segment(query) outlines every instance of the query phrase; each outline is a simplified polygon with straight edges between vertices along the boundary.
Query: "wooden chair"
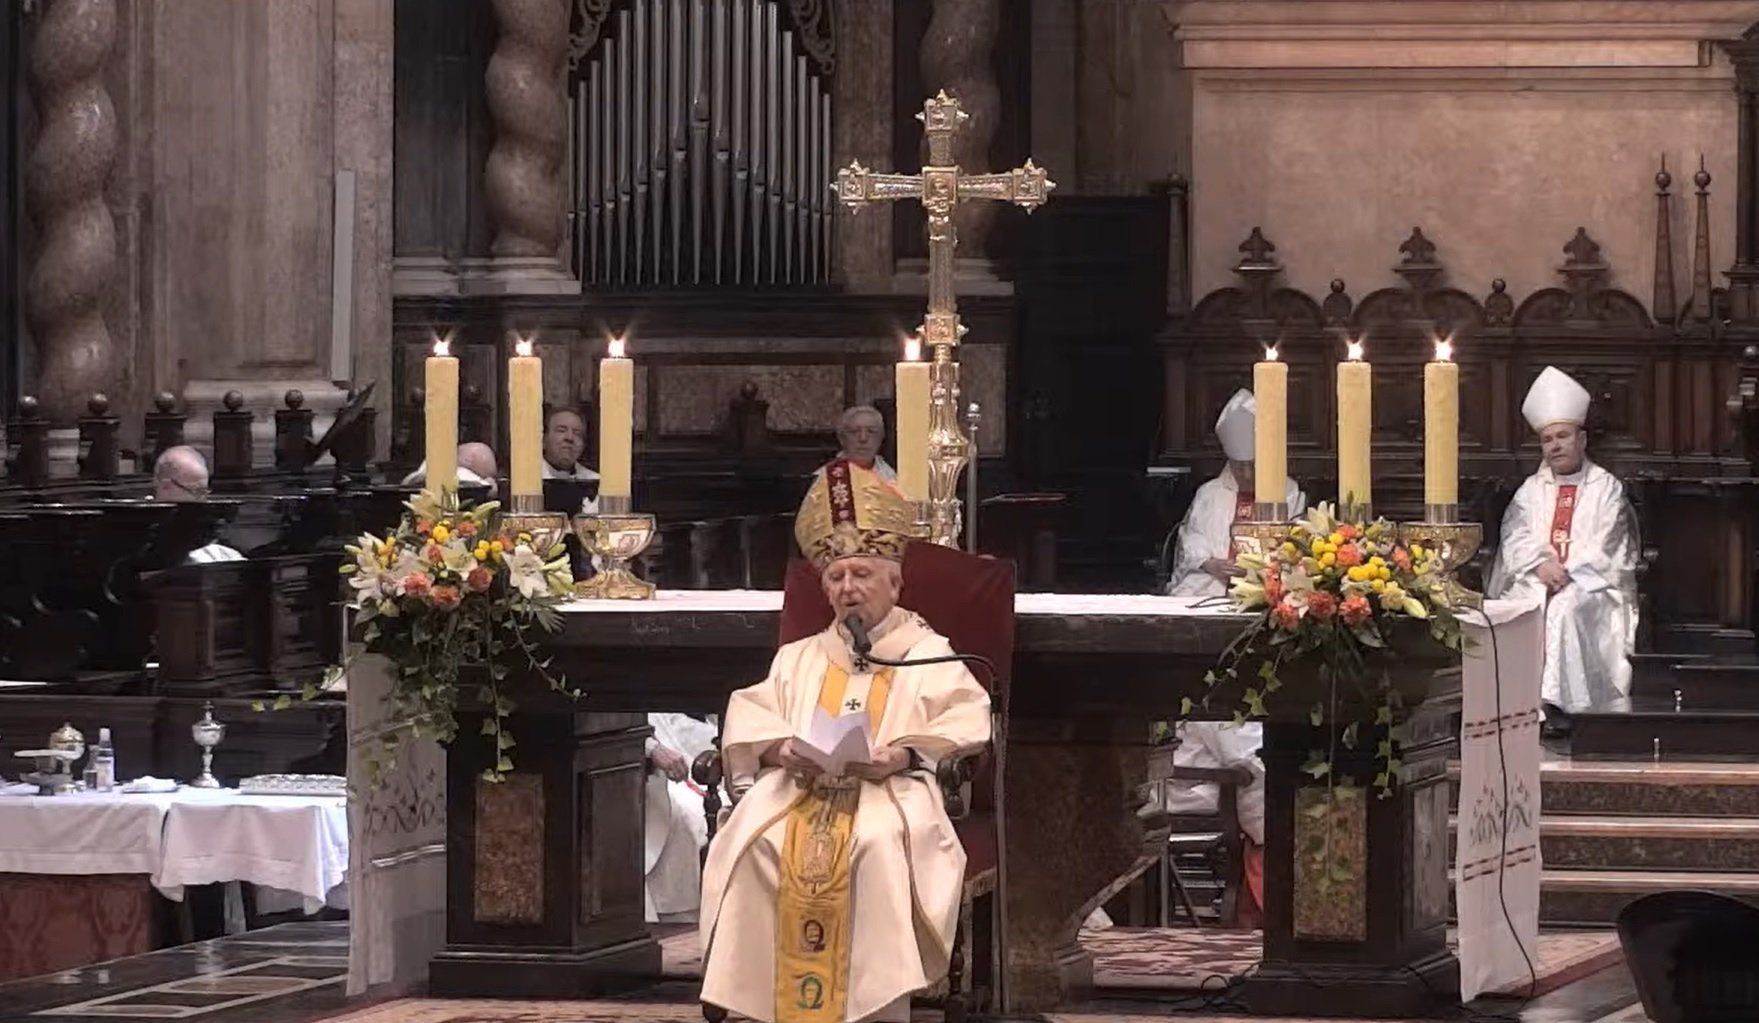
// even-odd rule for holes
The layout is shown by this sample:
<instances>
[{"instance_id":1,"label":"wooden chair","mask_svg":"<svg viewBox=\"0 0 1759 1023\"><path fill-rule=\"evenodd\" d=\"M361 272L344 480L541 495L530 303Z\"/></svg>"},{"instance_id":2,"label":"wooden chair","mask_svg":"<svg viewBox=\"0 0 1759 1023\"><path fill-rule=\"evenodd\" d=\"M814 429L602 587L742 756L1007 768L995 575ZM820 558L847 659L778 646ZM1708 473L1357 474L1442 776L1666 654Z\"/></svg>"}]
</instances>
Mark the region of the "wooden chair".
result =
<instances>
[{"instance_id":1,"label":"wooden chair","mask_svg":"<svg viewBox=\"0 0 1759 1023\"><path fill-rule=\"evenodd\" d=\"M980 557L933 545L917 543L905 555L900 606L916 611L959 652L984 657L996 667L996 678L986 679L976 670L979 682L989 686L992 703L992 741L982 748L964 751L937 764L937 776L945 807L967 856L961 922L951 953L944 1017L951 1023L961 1023L993 995L1001 955L998 945L1002 862L1001 793L1006 744L1008 680L1011 676L1014 626L1015 565L1010 561ZM816 634L831 625L835 616L823 593L817 568L797 559L790 563L785 585L780 641L784 644ZM721 808L717 793L725 777L718 749L698 756L691 775L711 795L705 802L711 843L718 828ZM704 1003L704 1017L712 1023L726 1019L726 1011ZM972 983L967 983L967 959L964 949L969 937L973 946ZM971 919L971 935L966 933L965 919Z\"/></svg>"}]
</instances>

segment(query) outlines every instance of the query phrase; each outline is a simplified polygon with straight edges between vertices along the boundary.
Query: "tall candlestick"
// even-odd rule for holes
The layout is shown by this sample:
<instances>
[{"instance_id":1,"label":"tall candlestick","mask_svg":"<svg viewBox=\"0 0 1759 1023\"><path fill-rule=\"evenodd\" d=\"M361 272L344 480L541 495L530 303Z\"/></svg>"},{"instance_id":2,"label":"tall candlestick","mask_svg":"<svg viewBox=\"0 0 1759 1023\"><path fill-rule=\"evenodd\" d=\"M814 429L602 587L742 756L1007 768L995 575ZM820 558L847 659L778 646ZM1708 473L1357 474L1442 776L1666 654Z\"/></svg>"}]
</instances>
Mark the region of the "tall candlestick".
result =
<instances>
[{"instance_id":1,"label":"tall candlestick","mask_svg":"<svg viewBox=\"0 0 1759 1023\"><path fill-rule=\"evenodd\" d=\"M1254 473L1256 501L1260 505L1285 503L1287 481L1287 365L1279 360L1277 350L1267 346L1265 359L1254 365L1255 433Z\"/></svg>"},{"instance_id":2,"label":"tall candlestick","mask_svg":"<svg viewBox=\"0 0 1759 1023\"><path fill-rule=\"evenodd\" d=\"M625 356L625 344L623 338L613 338L606 356L599 364L599 400L600 414L599 465L601 506L605 497L628 499L632 494L632 447L634 376L634 362Z\"/></svg>"},{"instance_id":3,"label":"tall candlestick","mask_svg":"<svg viewBox=\"0 0 1759 1023\"><path fill-rule=\"evenodd\" d=\"M1453 506L1458 504L1459 418L1459 366L1451 360L1452 346L1449 340L1439 340L1435 346L1435 360L1426 365L1424 375L1425 445L1425 503L1429 506Z\"/></svg>"},{"instance_id":4,"label":"tall candlestick","mask_svg":"<svg viewBox=\"0 0 1759 1023\"><path fill-rule=\"evenodd\" d=\"M930 365L921 359L921 341L916 338L906 340L904 360L897 363L895 370L896 426L896 449L900 489L911 501L926 501L929 495L929 467L928 462L930 395Z\"/></svg>"},{"instance_id":5,"label":"tall candlestick","mask_svg":"<svg viewBox=\"0 0 1759 1023\"><path fill-rule=\"evenodd\" d=\"M449 341L436 338L433 354L425 360L424 374L425 428L425 489L436 498L448 491L455 492L457 487L459 360L449 354Z\"/></svg>"},{"instance_id":6,"label":"tall candlestick","mask_svg":"<svg viewBox=\"0 0 1759 1023\"><path fill-rule=\"evenodd\" d=\"M511 497L542 497L541 447L543 432L543 397L541 360L533 354L533 343L529 340L520 340L516 346L516 355L509 360L508 370L510 474Z\"/></svg>"},{"instance_id":7,"label":"tall candlestick","mask_svg":"<svg viewBox=\"0 0 1759 1023\"><path fill-rule=\"evenodd\" d=\"M1337 436L1338 494L1340 508L1367 514L1372 505L1371 478L1372 370L1370 364L1362 360L1363 346L1360 341L1349 341L1348 360L1337 365Z\"/></svg>"}]
</instances>

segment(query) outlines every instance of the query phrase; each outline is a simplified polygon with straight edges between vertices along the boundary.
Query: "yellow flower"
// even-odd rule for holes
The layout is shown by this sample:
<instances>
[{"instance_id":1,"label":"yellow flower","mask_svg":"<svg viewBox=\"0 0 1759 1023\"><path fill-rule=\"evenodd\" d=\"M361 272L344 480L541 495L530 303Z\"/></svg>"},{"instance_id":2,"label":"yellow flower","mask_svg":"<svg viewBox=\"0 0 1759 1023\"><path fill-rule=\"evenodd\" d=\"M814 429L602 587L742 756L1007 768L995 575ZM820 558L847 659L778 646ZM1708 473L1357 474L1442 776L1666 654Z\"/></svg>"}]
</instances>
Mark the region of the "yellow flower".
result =
<instances>
[{"instance_id":1,"label":"yellow flower","mask_svg":"<svg viewBox=\"0 0 1759 1023\"><path fill-rule=\"evenodd\" d=\"M1371 582L1371 587L1375 593L1379 593L1383 592L1387 585L1385 581L1377 578Z\"/></svg>"},{"instance_id":2,"label":"yellow flower","mask_svg":"<svg viewBox=\"0 0 1759 1023\"><path fill-rule=\"evenodd\" d=\"M438 543L444 543L450 535L450 532L446 526L442 525L436 525L433 530L431 535L433 540Z\"/></svg>"},{"instance_id":3,"label":"yellow flower","mask_svg":"<svg viewBox=\"0 0 1759 1023\"><path fill-rule=\"evenodd\" d=\"M1333 565L1336 557L1334 553L1328 551L1320 557L1319 562L1322 567L1329 567Z\"/></svg>"},{"instance_id":4,"label":"yellow flower","mask_svg":"<svg viewBox=\"0 0 1759 1023\"><path fill-rule=\"evenodd\" d=\"M1376 570L1379 579L1386 580L1391 578L1391 572L1390 568L1384 565L1379 565Z\"/></svg>"},{"instance_id":5,"label":"yellow flower","mask_svg":"<svg viewBox=\"0 0 1759 1023\"><path fill-rule=\"evenodd\" d=\"M1293 558L1298 555L1298 550L1296 546L1293 542L1283 542L1281 549L1283 554L1287 557Z\"/></svg>"},{"instance_id":6,"label":"yellow flower","mask_svg":"<svg viewBox=\"0 0 1759 1023\"><path fill-rule=\"evenodd\" d=\"M1369 565L1377 568L1385 564L1384 559L1378 555L1370 556L1368 563Z\"/></svg>"},{"instance_id":7,"label":"yellow flower","mask_svg":"<svg viewBox=\"0 0 1759 1023\"><path fill-rule=\"evenodd\" d=\"M1350 581L1357 582L1364 581L1367 577L1367 567L1359 565L1348 568L1346 575Z\"/></svg>"},{"instance_id":8,"label":"yellow flower","mask_svg":"<svg viewBox=\"0 0 1759 1023\"><path fill-rule=\"evenodd\" d=\"M1412 543L1409 548L1410 552L1414 559L1421 558L1424 556L1424 549L1420 544Z\"/></svg>"},{"instance_id":9,"label":"yellow flower","mask_svg":"<svg viewBox=\"0 0 1759 1023\"><path fill-rule=\"evenodd\" d=\"M1344 538L1341 532L1333 531L1327 536L1327 542L1334 547L1343 542Z\"/></svg>"}]
</instances>

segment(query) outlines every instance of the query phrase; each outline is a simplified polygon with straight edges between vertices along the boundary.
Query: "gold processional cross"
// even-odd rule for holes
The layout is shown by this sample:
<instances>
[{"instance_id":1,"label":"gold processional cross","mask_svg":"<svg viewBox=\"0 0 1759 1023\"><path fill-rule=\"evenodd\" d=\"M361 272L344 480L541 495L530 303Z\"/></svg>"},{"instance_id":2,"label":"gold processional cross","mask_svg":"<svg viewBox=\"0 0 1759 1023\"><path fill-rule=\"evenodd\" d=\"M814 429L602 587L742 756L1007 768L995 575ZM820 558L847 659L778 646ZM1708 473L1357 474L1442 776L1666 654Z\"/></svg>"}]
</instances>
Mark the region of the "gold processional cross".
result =
<instances>
[{"instance_id":1,"label":"gold processional cross","mask_svg":"<svg viewBox=\"0 0 1759 1023\"><path fill-rule=\"evenodd\" d=\"M956 237L952 216L960 201L992 200L1016 203L1030 212L1045 201L1056 184L1029 158L1021 168L990 174L967 173L954 163L953 137L969 116L944 90L928 100L919 114L928 142L928 159L918 175L875 173L856 161L840 171L832 188L842 203L858 211L867 203L918 198L927 211L928 251L928 310L918 335L933 351L930 373L929 470L928 520L933 543L957 547L962 526L957 484L971 452L958 414L959 370L954 353L966 329L960 322L954 285Z\"/></svg>"}]
</instances>

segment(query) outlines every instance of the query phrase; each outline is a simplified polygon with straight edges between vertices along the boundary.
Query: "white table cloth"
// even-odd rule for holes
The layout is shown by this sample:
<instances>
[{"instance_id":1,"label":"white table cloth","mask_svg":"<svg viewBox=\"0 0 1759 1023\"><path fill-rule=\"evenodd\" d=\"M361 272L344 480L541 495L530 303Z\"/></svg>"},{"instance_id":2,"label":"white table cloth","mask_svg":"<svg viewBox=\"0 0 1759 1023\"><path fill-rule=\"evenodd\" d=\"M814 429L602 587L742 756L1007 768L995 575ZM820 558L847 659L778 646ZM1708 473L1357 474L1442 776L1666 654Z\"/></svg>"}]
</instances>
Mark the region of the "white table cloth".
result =
<instances>
[{"instance_id":1,"label":"white table cloth","mask_svg":"<svg viewBox=\"0 0 1759 1023\"><path fill-rule=\"evenodd\" d=\"M1172 616L1235 614L1228 601L1209 598L1139 594L1087 594L1021 593L1016 596L1016 613L1022 615L1141 615ZM781 611L783 592L778 590L731 590L691 591L659 590L651 600L640 601L575 599L560 606L565 613L605 613L644 614L728 612L759 613Z\"/></svg>"},{"instance_id":2,"label":"white table cloth","mask_svg":"<svg viewBox=\"0 0 1759 1023\"><path fill-rule=\"evenodd\" d=\"M1461 773L1455 870L1462 1000L1467 1001L1486 991L1524 990L1536 965L1541 863L1539 843L1541 745L1539 741L1540 693L1544 645L1544 607L1539 601L1487 601L1482 612L1462 616L1463 630L1471 645L1462 665Z\"/></svg>"},{"instance_id":3,"label":"white table cloth","mask_svg":"<svg viewBox=\"0 0 1759 1023\"><path fill-rule=\"evenodd\" d=\"M0 872L64 875L101 874L146 874L169 899L180 900L186 885L237 881L298 893L308 912L318 909L345 878L348 855L346 800L338 797L244 796L235 791L182 788L175 792L147 794L79 793L57 796L0 796Z\"/></svg>"}]
</instances>

